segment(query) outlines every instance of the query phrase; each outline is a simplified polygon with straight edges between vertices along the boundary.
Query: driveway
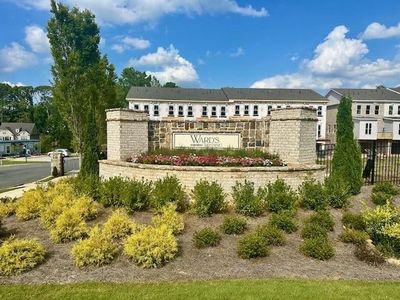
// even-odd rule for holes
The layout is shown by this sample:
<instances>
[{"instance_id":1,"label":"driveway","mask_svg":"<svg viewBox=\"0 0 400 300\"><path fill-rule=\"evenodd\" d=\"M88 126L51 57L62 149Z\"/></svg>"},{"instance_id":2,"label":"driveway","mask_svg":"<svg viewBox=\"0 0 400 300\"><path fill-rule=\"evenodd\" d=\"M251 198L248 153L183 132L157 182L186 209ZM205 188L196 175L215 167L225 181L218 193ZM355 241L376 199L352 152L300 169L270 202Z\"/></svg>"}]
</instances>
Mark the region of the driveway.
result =
<instances>
[{"instance_id":1,"label":"driveway","mask_svg":"<svg viewBox=\"0 0 400 300\"><path fill-rule=\"evenodd\" d=\"M0 166L0 188L14 187L20 185L28 183L37 181L46 177L51 174L50 169L50 161L44 161L42 162L38 162L18 165ZM74 170L79 170L79 159L75 157L71 158L67 158L65 164L65 171L68 172Z\"/></svg>"}]
</instances>

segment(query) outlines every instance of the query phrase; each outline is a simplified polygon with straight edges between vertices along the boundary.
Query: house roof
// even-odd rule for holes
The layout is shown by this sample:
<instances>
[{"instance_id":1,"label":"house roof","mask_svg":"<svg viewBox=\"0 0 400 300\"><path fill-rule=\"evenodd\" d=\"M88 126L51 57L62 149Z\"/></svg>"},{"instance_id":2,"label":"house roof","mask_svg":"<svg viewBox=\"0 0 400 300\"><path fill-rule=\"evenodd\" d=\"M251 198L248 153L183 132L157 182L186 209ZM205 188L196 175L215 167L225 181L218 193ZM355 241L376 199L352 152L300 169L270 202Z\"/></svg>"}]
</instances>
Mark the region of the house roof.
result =
<instances>
[{"instance_id":1,"label":"house roof","mask_svg":"<svg viewBox=\"0 0 400 300\"><path fill-rule=\"evenodd\" d=\"M0 129L6 129L10 131L15 135L18 134L17 130L17 128L19 132L22 131L26 131L30 134L32 134L34 130L35 126L35 124L33 123L14 123L4 122L0 125Z\"/></svg>"},{"instance_id":2,"label":"house roof","mask_svg":"<svg viewBox=\"0 0 400 300\"><path fill-rule=\"evenodd\" d=\"M147 99L170 100L181 100L216 101L221 101L226 102L228 100L225 94L219 89L211 89L189 88L173 88L151 87L131 87L127 95L127 99Z\"/></svg>"},{"instance_id":3,"label":"house roof","mask_svg":"<svg viewBox=\"0 0 400 300\"><path fill-rule=\"evenodd\" d=\"M355 89L339 88L335 88L331 90L334 91L339 94L343 96L348 96L355 100L400 100L400 94L389 90L385 88L369 89Z\"/></svg>"},{"instance_id":4,"label":"house roof","mask_svg":"<svg viewBox=\"0 0 400 300\"><path fill-rule=\"evenodd\" d=\"M189 88L173 88L151 87L131 87L127 95L127 99L147 99L170 100L182 100L186 101L190 100L199 101L223 101L225 102L231 100L287 100L302 101L327 102L327 99L314 91L309 89L272 89L250 88L233 88L211 89Z\"/></svg>"},{"instance_id":5,"label":"house roof","mask_svg":"<svg viewBox=\"0 0 400 300\"><path fill-rule=\"evenodd\" d=\"M285 100L306 101L327 102L327 99L321 95L310 89L294 89L272 88L222 88L222 89L229 99L242 100Z\"/></svg>"}]
</instances>

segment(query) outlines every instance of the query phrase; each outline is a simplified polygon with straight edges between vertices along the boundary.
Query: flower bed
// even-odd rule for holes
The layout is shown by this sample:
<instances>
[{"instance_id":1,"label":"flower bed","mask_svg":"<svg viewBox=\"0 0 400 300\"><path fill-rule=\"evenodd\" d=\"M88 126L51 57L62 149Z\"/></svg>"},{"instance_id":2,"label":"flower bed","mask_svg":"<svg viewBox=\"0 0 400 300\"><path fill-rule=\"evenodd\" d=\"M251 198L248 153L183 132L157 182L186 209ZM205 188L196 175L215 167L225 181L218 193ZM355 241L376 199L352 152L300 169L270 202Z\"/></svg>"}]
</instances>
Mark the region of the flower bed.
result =
<instances>
[{"instance_id":1,"label":"flower bed","mask_svg":"<svg viewBox=\"0 0 400 300\"><path fill-rule=\"evenodd\" d=\"M156 152L147 153L131 157L126 161L131 162L145 164L167 165L180 166L212 166L235 167L281 166L284 165L283 161L276 155L272 155L258 151L230 150L190 150L186 149L160 150Z\"/></svg>"}]
</instances>

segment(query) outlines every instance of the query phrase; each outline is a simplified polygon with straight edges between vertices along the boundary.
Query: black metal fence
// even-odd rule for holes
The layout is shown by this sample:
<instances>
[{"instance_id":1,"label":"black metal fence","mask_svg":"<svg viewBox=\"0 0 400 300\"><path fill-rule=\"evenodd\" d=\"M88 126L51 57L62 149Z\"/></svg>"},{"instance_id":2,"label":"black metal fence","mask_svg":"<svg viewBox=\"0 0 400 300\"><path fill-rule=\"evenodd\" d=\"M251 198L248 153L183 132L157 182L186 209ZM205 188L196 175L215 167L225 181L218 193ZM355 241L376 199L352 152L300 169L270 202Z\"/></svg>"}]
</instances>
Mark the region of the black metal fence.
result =
<instances>
[{"instance_id":1,"label":"black metal fence","mask_svg":"<svg viewBox=\"0 0 400 300\"><path fill-rule=\"evenodd\" d=\"M383 182L389 182L400 185L400 141L394 141L390 143L386 141L365 141L360 143L363 168L363 176L365 180L365 184L371 184ZM326 166L326 174L329 175L332 170L332 161L335 145L333 144L327 144L323 145L320 145L317 150L317 164L324 165Z\"/></svg>"}]
</instances>

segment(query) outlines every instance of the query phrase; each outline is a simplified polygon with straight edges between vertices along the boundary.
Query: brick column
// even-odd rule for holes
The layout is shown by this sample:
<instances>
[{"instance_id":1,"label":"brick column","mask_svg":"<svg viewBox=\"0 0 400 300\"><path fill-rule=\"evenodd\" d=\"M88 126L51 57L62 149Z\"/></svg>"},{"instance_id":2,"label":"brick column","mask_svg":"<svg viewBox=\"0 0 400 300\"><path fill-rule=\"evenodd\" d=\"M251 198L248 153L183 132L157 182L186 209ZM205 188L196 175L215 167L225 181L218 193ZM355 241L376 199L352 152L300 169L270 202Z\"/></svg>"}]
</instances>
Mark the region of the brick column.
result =
<instances>
[{"instance_id":1,"label":"brick column","mask_svg":"<svg viewBox=\"0 0 400 300\"><path fill-rule=\"evenodd\" d=\"M304 107L302 108L292 108L276 109L271 112L269 151L272 153L278 153L283 160L291 164L315 164L316 156L316 131L317 121L316 110L313 108Z\"/></svg>"},{"instance_id":2,"label":"brick column","mask_svg":"<svg viewBox=\"0 0 400 300\"><path fill-rule=\"evenodd\" d=\"M106 110L107 132L107 156L108 160L124 160L133 155L139 154L148 151L148 116L146 112L134 110L117 108L119 109L110 109Z\"/></svg>"},{"instance_id":3,"label":"brick column","mask_svg":"<svg viewBox=\"0 0 400 300\"><path fill-rule=\"evenodd\" d=\"M51 161L50 174L55 177L60 176L64 176L64 158L62 154L63 153L53 152L51 155Z\"/></svg>"}]
</instances>

